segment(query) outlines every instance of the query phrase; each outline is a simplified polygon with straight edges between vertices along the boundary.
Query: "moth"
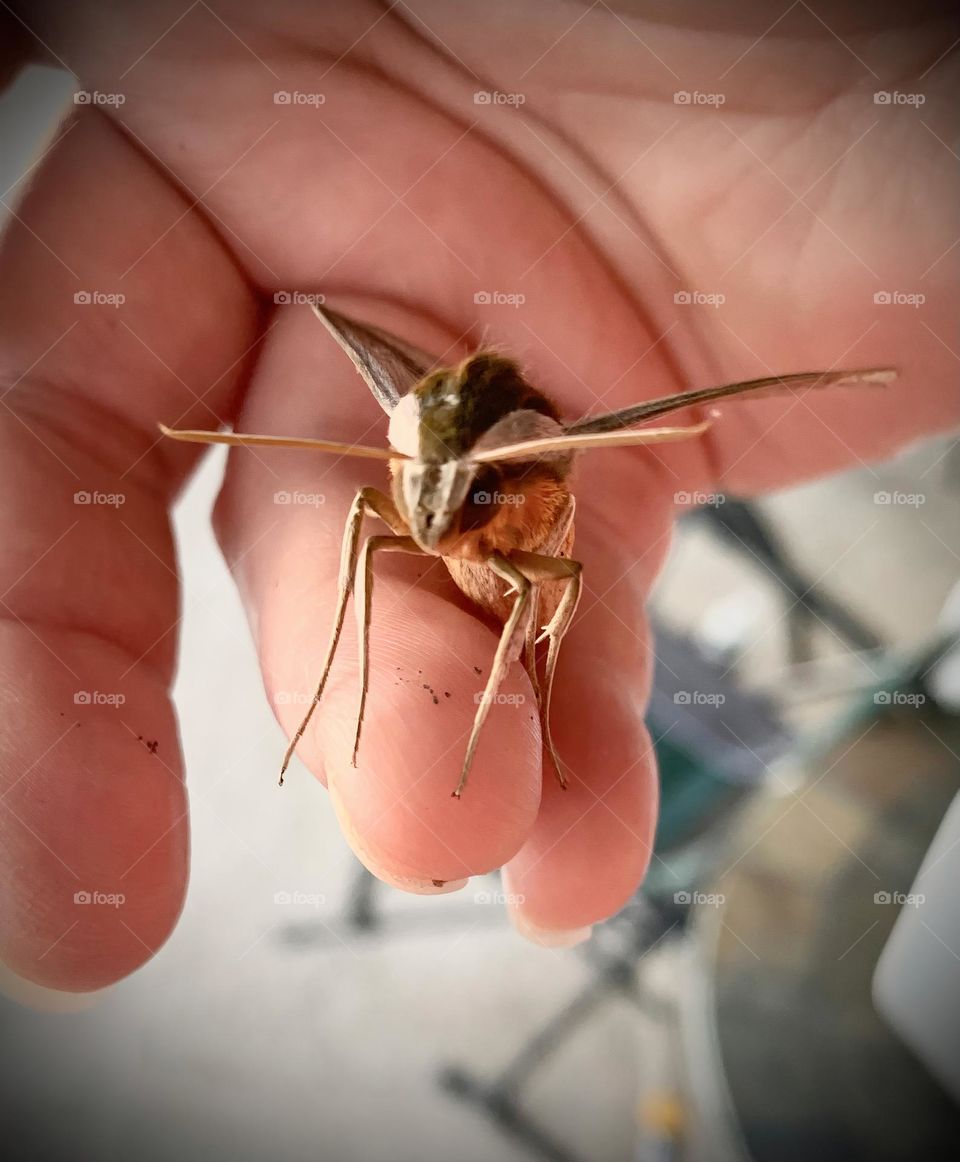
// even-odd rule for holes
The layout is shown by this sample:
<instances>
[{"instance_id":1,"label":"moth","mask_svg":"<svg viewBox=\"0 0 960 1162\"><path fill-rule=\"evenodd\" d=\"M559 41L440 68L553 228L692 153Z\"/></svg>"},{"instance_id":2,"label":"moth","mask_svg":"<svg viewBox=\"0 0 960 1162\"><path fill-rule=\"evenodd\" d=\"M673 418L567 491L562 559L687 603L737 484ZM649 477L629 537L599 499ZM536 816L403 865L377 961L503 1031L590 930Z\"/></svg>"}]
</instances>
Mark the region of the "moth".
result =
<instances>
[{"instance_id":1,"label":"moth","mask_svg":"<svg viewBox=\"0 0 960 1162\"><path fill-rule=\"evenodd\" d=\"M806 388L890 382L897 374L892 368L813 372L776 376L684 392L568 423L548 395L526 379L516 361L483 347L454 366L439 366L432 356L373 326L354 321L326 307L314 305L317 316L349 358L389 419L387 448L305 438L161 428L164 435L183 441L248 446L282 446L387 461L391 480L390 493L371 487L360 488L350 508L343 536L336 611L322 671L312 700L283 757L280 781L324 691L340 639L348 603L360 575L356 606L360 647L360 689L352 763L356 764L369 682L369 642L374 558L385 551L440 557L463 593L502 625L498 646L472 725L454 798L459 798L465 786L482 728L504 675L514 660L522 660L535 692L545 747L562 787L567 781L550 730L550 704L560 647L576 611L582 588L582 564L573 558L575 499L570 485L574 461L580 452L601 448L650 445L696 437L708 430L711 419L685 426L648 426L679 410L737 396L755 397ZM366 516L378 517L391 532L360 538ZM540 676L535 646L545 639L548 644Z\"/></svg>"}]
</instances>

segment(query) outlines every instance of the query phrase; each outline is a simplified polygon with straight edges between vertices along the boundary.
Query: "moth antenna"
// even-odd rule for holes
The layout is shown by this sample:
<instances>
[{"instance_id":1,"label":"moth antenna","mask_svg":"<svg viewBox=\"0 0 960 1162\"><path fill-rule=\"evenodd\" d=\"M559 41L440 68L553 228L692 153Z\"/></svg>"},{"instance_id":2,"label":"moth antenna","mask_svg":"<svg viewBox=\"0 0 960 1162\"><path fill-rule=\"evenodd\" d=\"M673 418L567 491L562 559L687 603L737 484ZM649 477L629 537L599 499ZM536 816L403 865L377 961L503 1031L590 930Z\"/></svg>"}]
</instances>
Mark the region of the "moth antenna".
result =
<instances>
[{"instance_id":1,"label":"moth antenna","mask_svg":"<svg viewBox=\"0 0 960 1162\"><path fill-rule=\"evenodd\" d=\"M313 450L339 455L388 461L394 459L410 459L406 455L389 448L382 448L309 438L207 431L203 430L176 430L159 423L158 428L164 436L183 442L237 446L271 446Z\"/></svg>"},{"instance_id":2,"label":"moth antenna","mask_svg":"<svg viewBox=\"0 0 960 1162\"><path fill-rule=\"evenodd\" d=\"M497 463L504 460L525 459L535 460L548 454L608 447L636 446L677 441L701 435L711 427L712 421L708 420L699 424L683 427L652 428L594 433L564 433L554 436L524 441L471 454L470 459L475 463Z\"/></svg>"}]
</instances>

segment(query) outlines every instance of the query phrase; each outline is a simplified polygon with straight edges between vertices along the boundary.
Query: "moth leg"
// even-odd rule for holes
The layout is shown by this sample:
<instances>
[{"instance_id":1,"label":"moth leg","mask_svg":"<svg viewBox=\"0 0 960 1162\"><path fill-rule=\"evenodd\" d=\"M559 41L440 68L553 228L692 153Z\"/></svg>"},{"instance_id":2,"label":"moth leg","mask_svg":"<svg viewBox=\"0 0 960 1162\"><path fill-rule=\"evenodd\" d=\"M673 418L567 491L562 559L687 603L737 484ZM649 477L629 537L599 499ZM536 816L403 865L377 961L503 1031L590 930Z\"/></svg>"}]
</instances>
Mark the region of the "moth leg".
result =
<instances>
[{"instance_id":1,"label":"moth leg","mask_svg":"<svg viewBox=\"0 0 960 1162\"><path fill-rule=\"evenodd\" d=\"M566 778L552 738L550 723L550 705L557 661L561 644L574 616L582 592L582 564L577 561L518 551L510 554L511 562L532 582L557 581L564 582L564 591L554 616L537 640L550 639L544 672L543 691L540 708L543 737L561 787L566 788Z\"/></svg>"},{"instance_id":2,"label":"moth leg","mask_svg":"<svg viewBox=\"0 0 960 1162\"><path fill-rule=\"evenodd\" d=\"M456 799L460 797L466 783L481 729L504 676L514 656L518 635L526 631L524 617L529 615L531 583L510 561L498 554L493 554L485 563L498 576L507 581L516 592L517 596L502 631L488 679L475 716L468 742L459 782L452 794Z\"/></svg>"},{"instance_id":3,"label":"moth leg","mask_svg":"<svg viewBox=\"0 0 960 1162\"><path fill-rule=\"evenodd\" d=\"M374 535L366 540L361 554L362 574L362 598L356 601L356 608L360 649L360 693L355 737L351 764L355 767L369 683L369 633L373 583L372 556L375 551L394 552L403 552L427 556L410 536Z\"/></svg>"},{"instance_id":4,"label":"moth leg","mask_svg":"<svg viewBox=\"0 0 960 1162\"><path fill-rule=\"evenodd\" d=\"M525 665L536 697L538 708L542 716L543 702L543 695L537 672L535 649L538 643L537 630L542 589L537 584L531 595L531 614L527 632ZM566 543L575 516L575 497L570 494L565 507L552 531L542 544L538 556L554 557L560 554L561 550Z\"/></svg>"},{"instance_id":5,"label":"moth leg","mask_svg":"<svg viewBox=\"0 0 960 1162\"><path fill-rule=\"evenodd\" d=\"M540 586L535 586L530 595L531 612L528 618L525 636L524 659L524 665L532 686L539 711L542 703L542 693L537 670L536 654L537 634L537 613L540 602Z\"/></svg>"},{"instance_id":6,"label":"moth leg","mask_svg":"<svg viewBox=\"0 0 960 1162\"><path fill-rule=\"evenodd\" d=\"M342 542L336 613L321 677L310 705L285 753L280 770L279 783L283 786L285 773L295 750L308 725L325 687L342 630L347 602L353 589L358 559L360 532L364 515L376 515L397 532L407 532L406 526L390 497L371 487L364 487L357 492L348 514Z\"/></svg>"}]
</instances>

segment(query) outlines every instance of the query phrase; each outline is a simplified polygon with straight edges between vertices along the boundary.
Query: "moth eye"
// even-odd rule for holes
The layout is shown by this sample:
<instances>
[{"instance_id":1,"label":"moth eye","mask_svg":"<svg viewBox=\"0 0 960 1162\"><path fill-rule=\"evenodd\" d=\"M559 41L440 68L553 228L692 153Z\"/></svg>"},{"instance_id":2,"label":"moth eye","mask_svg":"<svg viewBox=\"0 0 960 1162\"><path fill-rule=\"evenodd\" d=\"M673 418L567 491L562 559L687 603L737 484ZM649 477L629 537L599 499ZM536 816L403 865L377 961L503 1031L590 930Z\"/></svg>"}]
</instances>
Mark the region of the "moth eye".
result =
<instances>
[{"instance_id":1,"label":"moth eye","mask_svg":"<svg viewBox=\"0 0 960 1162\"><path fill-rule=\"evenodd\" d=\"M474 530L485 526L493 517L499 507L502 490L502 478L500 472L493 466L484 466L475 476L461 510L460 527L462 531Z\"/></svg>"}]
</instances>

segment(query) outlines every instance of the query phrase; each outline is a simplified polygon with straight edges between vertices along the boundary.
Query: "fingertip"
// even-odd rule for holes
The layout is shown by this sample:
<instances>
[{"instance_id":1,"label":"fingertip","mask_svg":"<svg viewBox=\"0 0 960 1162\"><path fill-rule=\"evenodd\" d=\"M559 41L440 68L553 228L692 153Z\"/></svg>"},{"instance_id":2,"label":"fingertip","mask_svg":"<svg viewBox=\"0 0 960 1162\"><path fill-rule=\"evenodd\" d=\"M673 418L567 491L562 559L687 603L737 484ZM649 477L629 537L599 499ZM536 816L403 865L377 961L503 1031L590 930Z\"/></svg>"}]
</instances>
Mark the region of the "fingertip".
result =
<instances>
[{"instance_id":1,"label":"fingertip","mask_svg":"<svg viewBox=\"0 0 960 1162\"><path fill-rule=\"evenodd\" d=\"M0 994L20 1005L39 1012L56 1013L79 1013L93 1008L111 991L109 987L90 992L69 992L40 985L18 974L4 962L0 960Z\"/></svg>"}]
</instances>

